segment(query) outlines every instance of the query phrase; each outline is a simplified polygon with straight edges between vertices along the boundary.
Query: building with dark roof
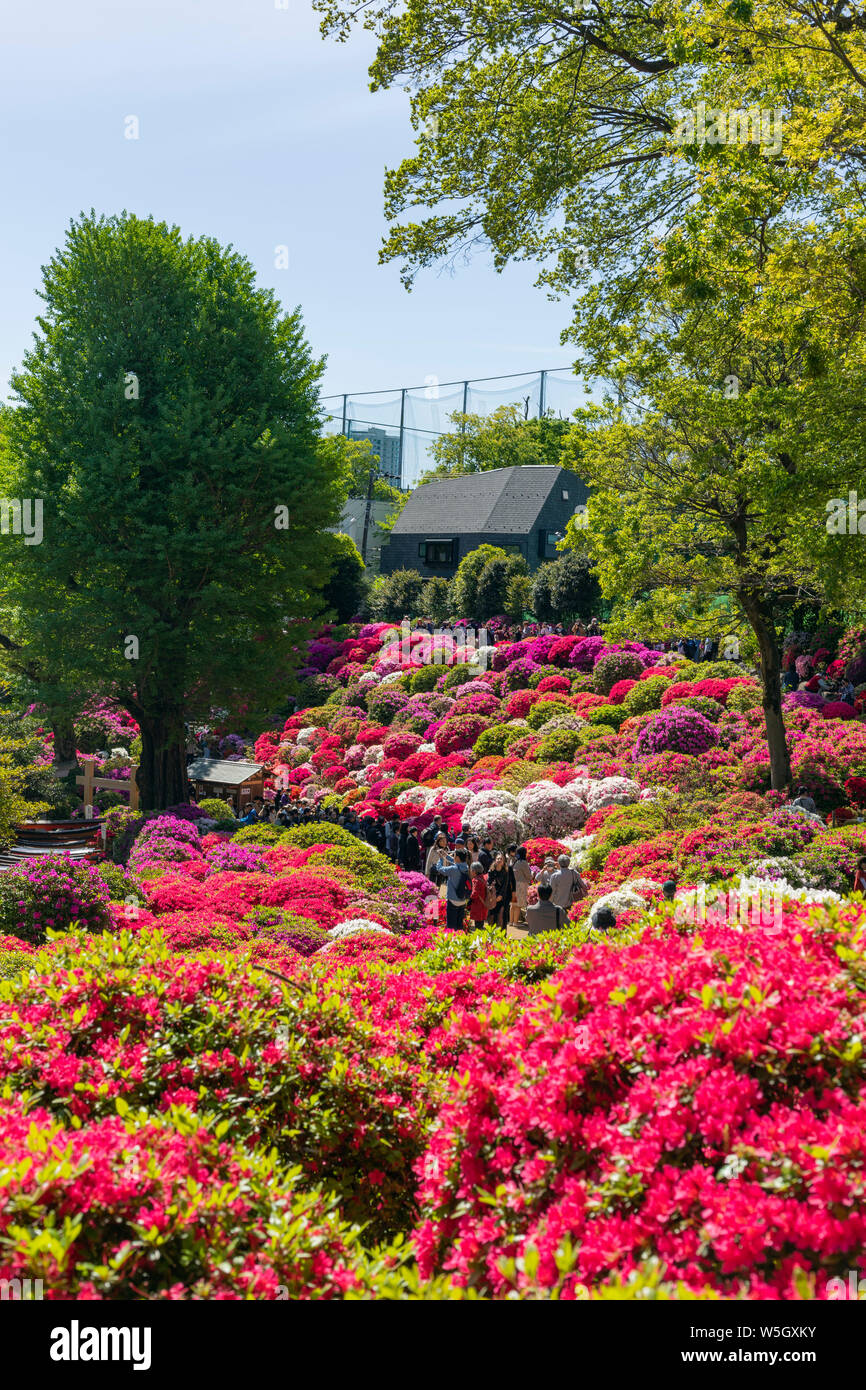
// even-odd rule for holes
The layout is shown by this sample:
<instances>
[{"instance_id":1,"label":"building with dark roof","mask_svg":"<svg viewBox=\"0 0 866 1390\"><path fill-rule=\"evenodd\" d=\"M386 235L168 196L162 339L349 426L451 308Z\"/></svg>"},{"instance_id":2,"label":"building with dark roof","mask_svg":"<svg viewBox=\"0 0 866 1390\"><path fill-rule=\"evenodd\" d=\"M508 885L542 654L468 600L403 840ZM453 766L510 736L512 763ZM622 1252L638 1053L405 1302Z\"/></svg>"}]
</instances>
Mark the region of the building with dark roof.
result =
<instances>
[{"instance_id":1,"label":"building with dark roof","mask_svg":"<svg viewBox=\"0 0 866 1390\"><path fill-rule=\"evenodd\" d=\"M460 477L435 479L417 487L408 499L381 553L381 573L388 574L398 569L415 569L426 578L453 576L462 557L482 544L492 544L525 557L532 572L544 561L557 558L556 542L564 535L570 517L588 501L587 485L574 473L555 465L531 465L489 470Z\"/></svg>"}]
</instances>

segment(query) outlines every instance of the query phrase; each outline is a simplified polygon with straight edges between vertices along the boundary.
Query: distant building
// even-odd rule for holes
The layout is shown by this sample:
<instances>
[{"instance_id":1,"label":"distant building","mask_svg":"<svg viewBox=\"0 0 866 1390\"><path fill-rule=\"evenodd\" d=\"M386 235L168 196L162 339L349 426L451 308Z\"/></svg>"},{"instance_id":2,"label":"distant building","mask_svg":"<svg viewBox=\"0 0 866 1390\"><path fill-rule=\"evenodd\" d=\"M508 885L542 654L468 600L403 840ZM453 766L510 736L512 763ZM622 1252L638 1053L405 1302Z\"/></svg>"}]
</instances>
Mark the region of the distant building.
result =
<instances>
[{"instance_id":1,"label":"distant building","mask_svg":"<svg viewBox=\"0 0 866 1390\"><path fill-rule=\"evenodd\" d=\"M464 556L485 542L524 556L532 572L544 561L558 558L557 544L576 510L587 502L588 488L574 473L555 465L532 465L490 470L461 477L433 480L414 489L395 524L381 556L381 571L386 574L404 568L417 570L425 577L451 577Z\"/></svg>"},{"instance_id":2,"label":"distant building","mask_svg":"<svg viewBox=\"0 0 866 1390\"><path fill-rule=\"evenodd\" d=\"M380 476L391 485L400 488L401 481L400 435L390 435L384 430L375 426L364 429L350 425L348 432L348 439L358 441L370 441L374 454L378 455L380 462Z\"/></svg>"}]
</instances>

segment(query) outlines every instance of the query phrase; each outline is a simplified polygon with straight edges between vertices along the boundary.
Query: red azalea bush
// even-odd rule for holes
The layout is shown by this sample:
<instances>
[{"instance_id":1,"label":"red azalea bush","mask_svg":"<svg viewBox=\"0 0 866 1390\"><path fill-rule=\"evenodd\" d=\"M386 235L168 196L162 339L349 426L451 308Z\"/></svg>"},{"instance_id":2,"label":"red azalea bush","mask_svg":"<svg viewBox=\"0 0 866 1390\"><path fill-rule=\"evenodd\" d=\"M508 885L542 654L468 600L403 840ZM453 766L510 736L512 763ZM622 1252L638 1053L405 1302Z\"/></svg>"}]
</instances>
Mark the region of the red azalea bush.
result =
<instances>
[{"instance_id":1,"label":"red azalea bush","mask_svg":"<svg viewBox=\"0 0 866 1390\"><path fill-rule=\"evenodd\" d=\"M136 1299L343 1299L348 1289L363 1287L365 1258L357 1232L340 1219L334 1201L317 1192L303 1192L272 1157L253 1154L216 1137L211 1129L187 1116L181 1129L155 1115L143 1123L113 1116L69 1130L44 1109L26 1110L18 1103L3 1102L0 1112L0 1166L6 1170L4 1207L0 1208L0 1279L42 1279L47 1299L126 1299L134 1288ZM175 1091L178 1104L186 1102L188 1087Z\"/></svg>"},{"instance_id":2,"label":"red azalea bush","mask_svg":"<svg viewBox=\"0 0 866 1390\"><path fill-rule=\"evenodd\" d=\"M470 749L487 726L487 721L482 715L464 715L456 718L447 718L436 731L434 741L437 752L443 757L458 751Z\"/></svg>"},{"instance_id":3,"label":"red azalea bush","mask_svg":"<svg viewBox=\"0 0 866 1390\"><path fill-rule=\"evenodd\" d=\"M564 676L554 676L550 675L543 678L539 683L536 688L540 695L550 692L570 694L571 683L568 677Z\"/></svg>"},{"instance_id":4,"label":"red azalea bush","mask_svg":"<svg viewBox=\"0 0 866 1390\"><path fill-rule=\"evenodd\" d=\"M312 982L302 994L284 989L268 974L230 960L173 958L159 940L144 934L111 938L98 953L82 938L38 960L31 979L0 982L4 1049L0 1049L0 1083L28 1097L28 1108L43 1107L59 1119L91 1123L116 1115L119 1101L133 1111L166 1109L177 1096L203 1115L229 1107L233 1115L232 1137L276 1150L282 1161L302 1164L304 1186L322 1182L339 1194L347 1216L371 1221L374 1234L404 1227L413 1209L412 1161L420 1152L430 1110L425 1069L413 1039L375 1029L324 982Z\"/></svg>"},{"instance_id":5,"label":"red azalea bush","mask_svg":"<svg viewBox=\"0 0 866 1390\"><path fill-rule=\"evenodd\" d=\"M849 933L838 923L810 927L803 914L788 916L777 930L738 931L726 925L706 928L693 938L668 925L655 942L617 948L612 942L579 948L549 995L542 996L514 1023L466 1013L453 1023L453 1045L462 1048L450 1095L419 1167L423 1216L417 1239L422 1272L444 1271L490 1295L558 1289L564 1298L575 1297L577 1286L625 1276L653 1256L663 1261L667 1277L729 1296L795 1298L798 1271L814 1276L819 1297L828 1279L858 1266L866 1232L861 1176L866 1156L866 1059L849 1041L866 1026L861 957L847 949Z\"/></svg>"},{"instance_id":6,"label":"red azalea bush","mask_svg":"<svg viewBox=\"0 0 866 1390\"><path fill-rule=\"evenodd\" d=\"M546 860L552 858L555 862L559 855L568 853L567 847L559 841L549 838L540 837L533 839L525 840L524 844L527 851L527 856L531 865L540 868ZM573 770L569 770L568 776L572 776Z\"/></svg>"}]
</instances>

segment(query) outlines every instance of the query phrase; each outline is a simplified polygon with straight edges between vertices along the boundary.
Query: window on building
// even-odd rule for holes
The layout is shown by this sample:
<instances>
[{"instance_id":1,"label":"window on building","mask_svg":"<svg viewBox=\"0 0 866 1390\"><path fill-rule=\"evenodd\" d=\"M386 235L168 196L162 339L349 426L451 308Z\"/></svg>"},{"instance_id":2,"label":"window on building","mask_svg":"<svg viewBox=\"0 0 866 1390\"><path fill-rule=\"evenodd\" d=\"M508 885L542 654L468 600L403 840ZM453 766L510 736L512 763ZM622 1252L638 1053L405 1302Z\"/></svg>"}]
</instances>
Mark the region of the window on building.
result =
<instances>
[{"instance_id":1,"label":"window on building","mask_svg":"<svg viewBox=\"0 0 866 1390\"><path fill-rule=\"evenodd\" d=\"M439 539L426 539L419 544L419 557L429 566L448 566L453 564L455 555L457 541L453 538Z\"/></svg>"},{"instance_id":2,"label":"window on building","mask_svg":"<svg viewBox=\"0 0 866 1390\"><path fill-rule=\"evenodd\" d=\"M501 545L500 548L509 554L516 554L521 555L525 554L525 543L517 542L515 543L506 543Z\"/></svg>"},{"instance_id":3,"label":"window on building","mask_svg":"<svg viewBox=\"0 0 866 1390\"><path fill-rule=\"evenodd\" d=\"M541 529L538 535L538 556L545 559L555 559L560 557L557 548L557 544L562 538L562 533L558 531Z\"/></svg>"},{"instance_id":4,"label":"window on building","mask_svg":"<svg viewBox=\"0 0 866 1390\"><path fill-rule=\"evenodd\" d=\"M569 501L569 494L568 490L564 489L562 491L562 500Z\"/></svg>"}]
</instances>

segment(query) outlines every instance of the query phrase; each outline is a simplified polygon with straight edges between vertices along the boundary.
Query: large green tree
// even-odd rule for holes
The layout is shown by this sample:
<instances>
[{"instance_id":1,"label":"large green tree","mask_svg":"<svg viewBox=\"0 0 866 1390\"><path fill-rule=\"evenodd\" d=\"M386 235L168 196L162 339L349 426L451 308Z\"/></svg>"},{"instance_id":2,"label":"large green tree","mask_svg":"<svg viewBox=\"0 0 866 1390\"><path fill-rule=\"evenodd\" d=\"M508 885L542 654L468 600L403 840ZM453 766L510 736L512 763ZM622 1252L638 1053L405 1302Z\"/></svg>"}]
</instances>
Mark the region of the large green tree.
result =
<instances>
[{"instance_id":1,"label":"large green tree","mask_svg":"<svg viewBox=\"0 0 866 1390\"><path fill-rule=\"evenodd\" d=\"M398 261L407 285L421 268L481 252L500 268L513 259L538 262L542 284L568 296L595 278L615 319L634 303L659 236L679 225L709 175L736 183L744 160L773 160L800 176L803 213L814 212L815 191L832 196L859 189L866 152L862 103L866 80L866 17L861 6L846 0L635 0L627 5L588 0L566 8L548 0L530 0L518 7L503 0L374 0L350 6L343 0L315 0L325 34L344 40L356 24L376 33L377 47L370 69L371 89L408 89L417 150L386 176L385 211L392 224L381 259ZM680 115L702 102L710 109L767 111L769 139L743 147L716 141L719 131L711 128L707 140L684 144ZM784 124L781 148L768 115L779 110Z\"/></svg>"},{"instance_id":2,"label":"large green tree","mask_svg":"<svg viewBox=\"0 0 866 1390\"><path fill-rule=\"evenodd\" d=\"M470 413L453 412L450 418L454 429L436 437L429 450L435 465L420 478L421 483L434 478L458 476L511 466L560 465L564 438L569 430L569 422L552 416L527 419L519 405L503 405L486 416ZM574 467L573 447L568 457L568 467Z\"/></svg>"},{"instance_id":3,"label":"large green tree","mask_svg":"<svg viewBox=\"0 0 866 1390\"><path fill-rule=\"evenodd\" d=\"M521 555L508 552L500 547L485 543L471 551L460 561L452 583L452 593L455 611L458 617L465 618L479 624L492 617L507 613L517 600L518 590L510 587L515 579L529 575L526 559ZM527 597L524 591L520 599Z\"/></svg>"},{"instance_id":4,"label":"large green tree","mask_svg":"<svg viewBox=\"0 0 866 1390\"><path fill-rule=\"evenodd\" d=\"M284 313L270 290L255 287L253 268L242 256L207 237L184 240L177 228L125 214L113 217L84 216L70 225L64 244L43 270L42 310L32 346L13 382L16 404L9 417L9 447L15 495L43 502L42 543L17 545L4 574L5 608L14 610L16 643L37 674L48 705L74 689L111 694L140 722L142 739L139 781L144 807L161 807L185 798L184 721L220 705L258 711L278 701L303 629L297 622L314 612L329 568L320 532L337 521L345 487L319 451L318 383L323 365L309 352L299 311Z\"/></svg>"},{"instance_id":5,"label":"large green tree","mask_svg":"<svg viewBox=\"0 0 866 1390\"><path fill-rule=\"evenodd\" d=\"M858 223L841 221L832 231L787 226L766 198L755 206L724 196L706 238L696 233L668 240L651 290L638 314L618 331L620 398L588 441L580 435L581 465L592 485L588 533L571 526L568 541L584 544L588 535L604 594L617 602L619 630L646 635L675 631L686 611L698 629L735 637L738 623L747 631L759 662L773 788L789 785L790 765L781 704L781 636L792 615L805 602L834 606L863 592L862 542L857 525L838 534L828 524L852 492L866 498L866 430L861 404L866 387L866 340L861 327L866 297L866 237Z\"/></svg>"}]
</instances>

